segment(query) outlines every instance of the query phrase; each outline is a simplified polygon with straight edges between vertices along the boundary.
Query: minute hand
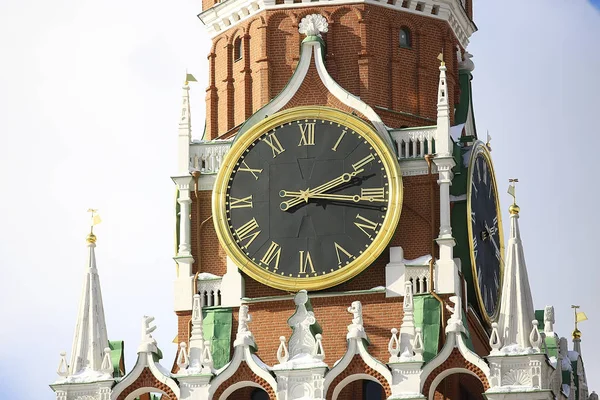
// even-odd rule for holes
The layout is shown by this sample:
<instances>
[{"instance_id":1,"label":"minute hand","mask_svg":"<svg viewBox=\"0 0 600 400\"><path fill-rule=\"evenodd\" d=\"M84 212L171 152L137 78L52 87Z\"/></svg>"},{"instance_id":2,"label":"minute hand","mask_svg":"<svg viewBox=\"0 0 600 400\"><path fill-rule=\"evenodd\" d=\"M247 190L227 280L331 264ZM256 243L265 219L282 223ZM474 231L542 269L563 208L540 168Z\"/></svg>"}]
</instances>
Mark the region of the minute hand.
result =
<instances>
[{"instance_id":1,"label":"minute hand","mask_svg":"<svg viewBox=\"0 0 600 400\"><path fill-rule=\"evenodd\" d=\"M328 194L327 193L315 194L309 193L307 198L323 199L343 201L350 201L357 202L361 201L380 202L387 202L387 200L383 199L365 196L353 195Z\"/></svg>"},{"instance_id":2,"label":"minute hand","mask_svg":"<svg viewBox=\"0 0 600 400\"><path fill-rule=\"evenodd\" d=\"M324 192L334 188L344 183L348 182L355 176L359 173L365 171L362 169L349 173L345 173L340 176L321 185L311 190L309 189L306 194L306 197L310 197L311 195L320 194ZM283 211L308 200L304 196L300 196L285 202L280 203L280 207Z\"/></svg>"}]
</instances>

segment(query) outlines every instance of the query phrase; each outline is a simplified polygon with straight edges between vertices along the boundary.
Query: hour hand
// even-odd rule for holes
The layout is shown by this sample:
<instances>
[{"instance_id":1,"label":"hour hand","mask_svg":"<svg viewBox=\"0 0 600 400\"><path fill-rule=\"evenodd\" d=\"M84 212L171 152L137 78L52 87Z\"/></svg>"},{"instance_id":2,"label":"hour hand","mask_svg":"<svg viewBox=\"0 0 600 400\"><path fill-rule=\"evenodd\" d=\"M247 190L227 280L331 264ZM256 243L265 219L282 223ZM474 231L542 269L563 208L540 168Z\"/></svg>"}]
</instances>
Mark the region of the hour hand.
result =
<instances>
[{"instance_id":1,"label":"hour hand","mask_svg":"<svg viewBox=\"0 0 600 400\"><path fill-rule=\"evenodd\" d=\"M354 177L361 172L363 172L363 168L350 173L345 173L313 189L307 189L306 191L294 192L280 191L280 197L288 197L281 194L284 193L298 193L295 195L291 195L293 199L281 203L280 208L283 212L294 206L308 201L308 197L317 194L321 194L350 181Z\"/></svg>"}]
</instances>

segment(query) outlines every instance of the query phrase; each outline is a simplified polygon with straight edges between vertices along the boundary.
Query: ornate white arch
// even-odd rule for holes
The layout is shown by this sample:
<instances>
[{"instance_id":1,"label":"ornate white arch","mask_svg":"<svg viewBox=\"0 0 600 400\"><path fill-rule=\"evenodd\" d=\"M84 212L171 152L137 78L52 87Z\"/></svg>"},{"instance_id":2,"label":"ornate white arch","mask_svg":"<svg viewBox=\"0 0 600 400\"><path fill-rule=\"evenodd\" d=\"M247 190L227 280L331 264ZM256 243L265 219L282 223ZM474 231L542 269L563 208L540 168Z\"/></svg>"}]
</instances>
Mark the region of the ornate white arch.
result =
<instances>
[{"instance_id":1,"label":"ornate white arch","mask_svg":"<svg viewBox=\"0 0 600 400\"><path fill-rule=\"evenodd\" d=\"M168 394L161 390L157 388L153 387L142 387L135 390L126 397L125 400L133 400L143 394L148 393L160 393L166 396L168 396ZM172 399L175 400L179 400L177 399Z\"/></svg>"},{"instance_id":2,"label":"ornate white arch","mask_svg":"<svg viewBox=\"0 0 600 400\"><path fill-rule=\"evenodd\" d=\"M432 382L429 391L427 395L428 400L434 400L435 390L440 383L441 383L444 378L453 374L463 373L471 375L481 382L478 376L473 372L467 369L463 368L450 368L452 369L445 370L438 375L436 377ZM482 384L483 387L483 381Z\"/></svg>"},{"instance_id":3,"label":"ornate white arch","mask_svg":"<svg viewBox=\"0 0 600 400\"><path fill-rule=\"evenodd\" d=\"M370 375L362 373L354 374L350 375L339 382L337 386L336 386L332 395L332 400L336 400L343 388L352 382L359 380L367 380L375 382L381 385L381 383L374 377Z\"/></svg>"},{"instance_id":4,"label":"ornate white arch","mask_svg":"<svg viewBox=\"0 0 600 400\"><path fill-rule=\"evenodd\" d=\"M227 388L221 395L218 400L223 400L227 399L229 395L230 395L237 390L241 388L248 387L254 387L265 390L264 389L264 388L258 384L254 382L250 381L241 381L235 383Z\"/></svg>"}]
</instances>

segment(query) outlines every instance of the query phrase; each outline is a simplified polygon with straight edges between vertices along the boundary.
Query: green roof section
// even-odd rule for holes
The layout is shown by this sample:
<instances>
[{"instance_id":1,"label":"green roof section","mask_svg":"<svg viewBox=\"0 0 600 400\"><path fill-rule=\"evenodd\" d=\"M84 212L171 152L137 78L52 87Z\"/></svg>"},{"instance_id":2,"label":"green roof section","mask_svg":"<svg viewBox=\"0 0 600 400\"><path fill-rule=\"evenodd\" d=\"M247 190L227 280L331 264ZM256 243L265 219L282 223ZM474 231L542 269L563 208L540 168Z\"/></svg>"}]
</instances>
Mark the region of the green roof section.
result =
<instances>
[{"instance_id":1,"label":"green roof section","mask_svg":"<svg viewBox=\"0 0 600 400\"><path fill-rule=\"evenodd\" d=\"M124 341L116 340L118 341L109 341L109 345L111 361L113 366L113 378L120 378L126 375L124 356Z\"/></svg>"},{"instance_id":2,"label":"green roof section","mask_svg":"<svg viewBox=\"0 0 600 400\"><path fill-rule=\"evenodd\" d=\"M459 73L459 80L460 94L459 103L455 110L455 125L466 123L468 115L468 111L471 104L472 99L471 86L472 74L468 71L462 69Z\"/></svg>"},{"instance_id":3,"label":"green roof section","mask_svg":"<svg viewBox=\"0 0 600 400\"><path fill-rule=\"evenodd\" d=\"M542 328L544 327L544 310L535 310L535 318L538 322L538 326Z\"/></svg>"},{"instance_id":4,"label":"green roof section","mask_svg":"<svg viewBox=\"0 0 600 400\"><path fill-rule=\"evenodd\" d=\"M210 341L211 345L211 351L213 359L213 365L215 369L219 369L225 365L230 361L231 337L232 328L233 312L232 308L212 308L203 311L203 331L205 340Z\"/></svg>"},{"instance_id":5,"label":"green roof section","mask_svg":"<svg viewBox=\"0 0 600 400\"><path fill-rule=\"evenodd\" d=\"M438 352L440 339L441 318L440 303L431 295L415 295L413 300L414 308L414 320L416 328L421 328L424 348L423 356L425 362L428 362L436 356Z\"/></svg>"}]
</instances>

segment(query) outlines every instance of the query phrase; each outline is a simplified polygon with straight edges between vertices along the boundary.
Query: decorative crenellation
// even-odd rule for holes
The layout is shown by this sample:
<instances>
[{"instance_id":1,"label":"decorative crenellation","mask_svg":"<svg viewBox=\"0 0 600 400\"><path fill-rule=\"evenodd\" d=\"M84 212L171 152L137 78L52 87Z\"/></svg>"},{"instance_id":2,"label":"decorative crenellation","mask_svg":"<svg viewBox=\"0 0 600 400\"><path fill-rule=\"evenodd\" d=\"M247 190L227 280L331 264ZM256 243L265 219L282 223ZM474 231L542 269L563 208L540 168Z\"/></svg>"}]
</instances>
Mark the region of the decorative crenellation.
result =
<instances>
[{"instance_id":1,"label":"decorative crenellation","mask_svg":"<svg viewBox=\"0 0 600 400\"><path fill-rule=\"evenodd\" d=\"M390 2L382 0L311 0L311 7L315 2L320 3L332 4L361 3L372 4L387 8L447 21L463 48L468 46L470 36L475 32L476 28L474 24L469 18L460 0L443 1L435 0L414 0ZM220 3L202 12L199 17L206 27L209 35L214 37L256 14L264 10L286 9L300 7L306 7L306 1L298 3L293 0L284 0L280 3L276 0L228 0Z\"/></svg>"},{"instance_id":2,"label":"decorative crenellation","mask_svg":"<svg viewBox=\"0 0 600 400\"><path fill-rule=\"evenodd\" d=\"M202 307L221 306L221 293L222 277L206 273L198 274L197 281L197 292L200 296Z\"/></svg>"},{"instance_id":3,"label":"decorative crenellation","mask_svg":"<svg viewBox=\"0 0 600 400\"><path fill-rule=\"evenodd\" d=\"M405 129L393 130L390 132L396 146L397 155L400 160L411 159L422 159L427 154L435 153L435 144L437 132L437 128L435 127L413 129L409 128Z\"/></svg>"},{"instance_id":4,"label":"decorative crenellation","mask_svg":"<svg viewBox=\"0 0 600 400\"><path fill-rule=\"evenodd\" d=\"M190 145L190 170L195 170L199 171L203 174L216 174L220 169L225 155L228 151L232 143L233 139L227 139L223 140L215 139L217 140L194 142Z\"/></svg>"}]
</instances>

